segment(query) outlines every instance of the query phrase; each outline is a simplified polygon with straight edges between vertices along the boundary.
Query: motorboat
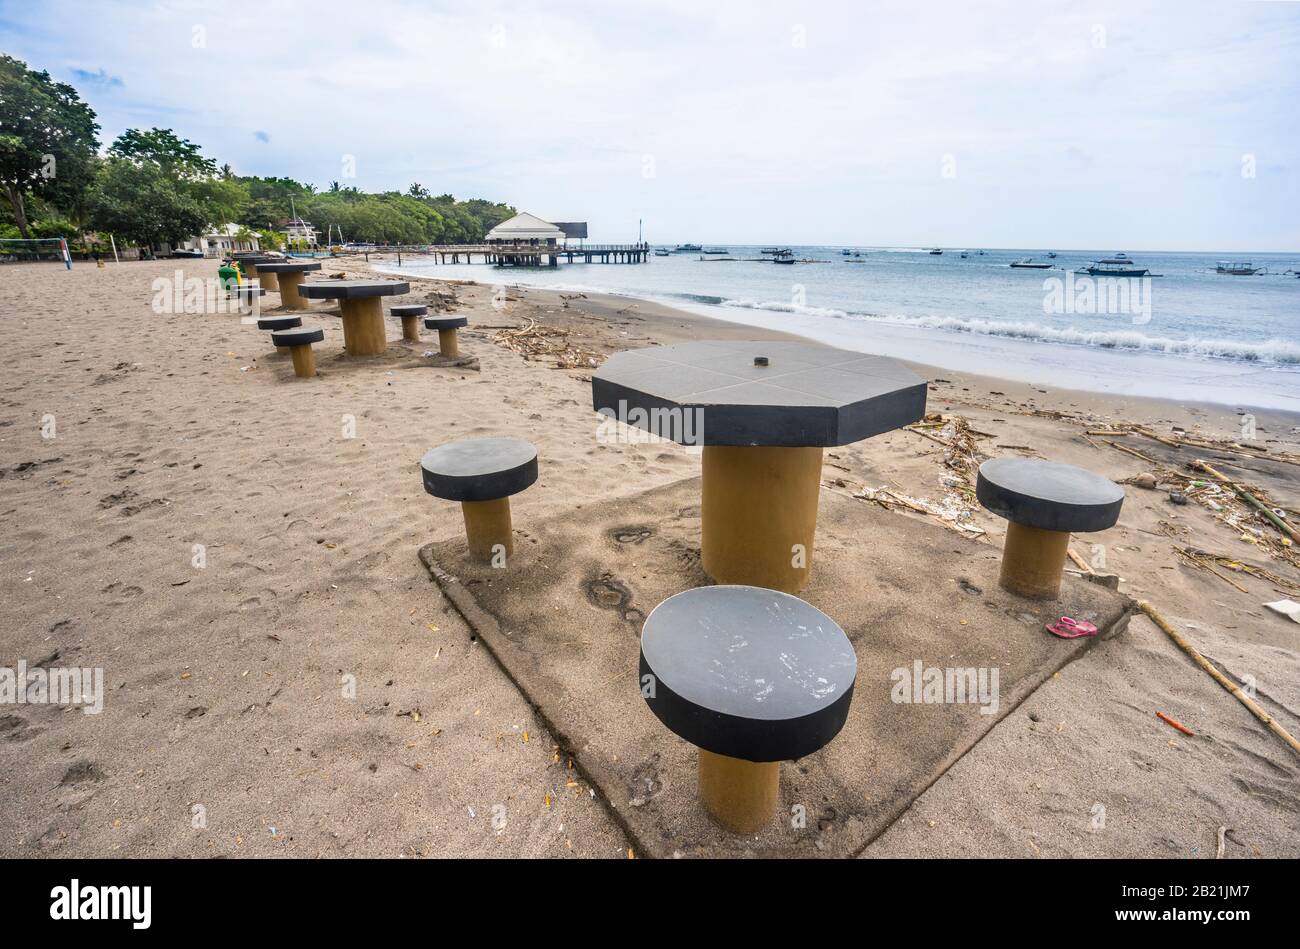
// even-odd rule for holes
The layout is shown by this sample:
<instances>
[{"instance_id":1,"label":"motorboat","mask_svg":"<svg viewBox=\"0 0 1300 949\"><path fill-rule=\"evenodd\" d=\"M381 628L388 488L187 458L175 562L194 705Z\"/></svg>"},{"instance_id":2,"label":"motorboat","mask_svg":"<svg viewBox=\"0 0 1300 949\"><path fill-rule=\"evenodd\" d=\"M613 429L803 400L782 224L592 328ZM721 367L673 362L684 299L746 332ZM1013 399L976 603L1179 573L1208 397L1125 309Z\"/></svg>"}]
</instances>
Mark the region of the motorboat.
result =
<instances>
[{"instance_id":1,"label":"motorboat","mask_svg":"<svg viewBox=\"0 0 1300 949\"><path fill-rule=\"evenodd\" d=\"M929 250L929 254L937 256L943 254L943 250L940 248L933 248Z\"/></svg>"},{"instance_id":2,"label":"motorboat","mask_svg":"<svg viewBox=\"0 0 1300 949\"><path fill-rule=\"evenodd\" d=\"M680 244L675 247L675 252L679 253L696 252L702 252L702 246L697 244L688 244Z\"/></svg>"},{"instance_id":3,"label":"motorboat","mask_svg":"<svg viewBox=\"0 0 1300 949\"><path fill-rule=\"evenodd\" d=\"M1077 272L1094 276L1115 277L1127 277L1136 278L1148 276L1150 272L1148 268L1139 267L1133 260L1123 253L1117 253L1111 257L1101 259Z\"/></svg>"},{"instance_id":4,"label":"motorboat","mask_svg":"<svg viewBox=\"0 0 1300 949\"><path fill-rule=\"evenodd\" d=\"M1046 269L1052 269L1054 265L1047 262L1035 262L1031 257L1028 257L1012 262L1009 266L1014 269L1033 269L1037 270Z\"/></svg>"},{"instance_id":5,"label":"motorboat","mask_svg":"<svg viewBox=\"0 0 1300 949\"><path fill-rule=\"evenodd\" d=\"M1246 261L1218 261L1216 269L1217 274L1238 275L1254 275L1260 272L1264 268L1258 268L1254 267L1252 262Z\"/></svg>"}]
</instances>

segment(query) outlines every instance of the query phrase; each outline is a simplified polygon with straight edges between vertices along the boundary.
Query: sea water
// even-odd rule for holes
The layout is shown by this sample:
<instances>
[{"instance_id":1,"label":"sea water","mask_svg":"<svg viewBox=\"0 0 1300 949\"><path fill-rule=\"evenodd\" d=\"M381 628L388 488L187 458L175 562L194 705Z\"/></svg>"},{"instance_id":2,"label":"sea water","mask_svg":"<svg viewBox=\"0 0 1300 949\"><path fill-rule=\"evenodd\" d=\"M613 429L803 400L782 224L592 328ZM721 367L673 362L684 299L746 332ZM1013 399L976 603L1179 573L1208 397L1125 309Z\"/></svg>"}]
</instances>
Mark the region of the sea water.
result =
<instances>
[{"instance_id":1,"label":"sea water","mask_svg":"<svg viewBox=\"0 0 1300 949\"><path fill-rule=\"evenodd\" d=\"M657 301L714 318L795 333L845 348L1042 385L1129 395L1300 411L1300 254L1130 253L1137 265L1152 272L1150 281L1125 278L1109 286L1073 272L1116 250L1062 251L1050 262L1044 250L978 249L945 248L941 256L922 248L855 248L861 256L845 257L838 246L792 246L799 263L781 266L762 256L760 247L726 245L732 260L690 252L655 258L642 265L562 264L556 268L500 268L482 265L439 266L431 258L412 255L386 269L411 275L575 291L610 293ZM1247 260L1269 272L1250 277L1216 274L1217 260ZM1052 270L1014 270L1009 263L1027 257L1054 265Z\"/></svg>"}]
</instances>

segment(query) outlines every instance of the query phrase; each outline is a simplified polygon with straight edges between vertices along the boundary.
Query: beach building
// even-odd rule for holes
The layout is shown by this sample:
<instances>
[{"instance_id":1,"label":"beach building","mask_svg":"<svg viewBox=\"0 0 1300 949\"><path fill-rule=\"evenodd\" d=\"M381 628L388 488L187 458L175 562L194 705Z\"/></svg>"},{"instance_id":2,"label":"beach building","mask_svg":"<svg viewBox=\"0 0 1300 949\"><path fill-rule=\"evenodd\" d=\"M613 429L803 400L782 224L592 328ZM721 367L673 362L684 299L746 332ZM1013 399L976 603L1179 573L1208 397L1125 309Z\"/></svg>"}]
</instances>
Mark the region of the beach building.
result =
<instances>
[{"instance_id":1,"label":"beach building","mask_svg":"<svg viewBox=\"0 0 1300 949\"><path fill-rule=\"evenodd\" d=\"M194 256L215 257L224 256L233 252L261 250L257 235L237 224L228 223L221 225L212 226L202 234L194 235L176 243L161 242L153 244L151 249L156 256L165 257L178 253Z\"/></svg>"},{"instance_id":2,"label":"beach building","mask_svg":"<svg viewBox=\"0 0 1300 949\"><path fill-rule=\"evenodd\" d=\"M587 237L587 222L550 223L526 212L522 212L492 228L486 236L485 242L489 244L526 244L538 246L549 246L566 245L570 238L580 241Z\"/></svg>"},{"instance_id":3,"label":"beach building","mask_svg":"<svg viewBox=\"0 0 1300 949\"><path fill-rule=\"evenodd\" d=\"M310 223L299 217L295 216L279 222L277 229L285 233L290 246L301 244L313 246L317 244L318 230Z\"/></svg>"}]
</instances>

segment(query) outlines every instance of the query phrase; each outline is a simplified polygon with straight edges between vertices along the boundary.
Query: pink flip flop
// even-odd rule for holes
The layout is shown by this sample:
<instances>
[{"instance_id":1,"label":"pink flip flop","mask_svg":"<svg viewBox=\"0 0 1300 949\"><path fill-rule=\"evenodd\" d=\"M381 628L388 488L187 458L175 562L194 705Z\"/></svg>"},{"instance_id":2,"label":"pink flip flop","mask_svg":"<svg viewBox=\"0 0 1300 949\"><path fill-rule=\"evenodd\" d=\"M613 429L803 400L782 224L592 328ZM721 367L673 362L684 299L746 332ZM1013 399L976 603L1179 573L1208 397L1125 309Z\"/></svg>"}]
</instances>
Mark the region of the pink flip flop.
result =
<instances>
[{"instance_id":1,"label":"pink flip flop","mask_svg":"<svg viewBox=\"0 0 1300 949\"><path fill-rule=\"evenodd\" d=\"M1099 629L1093 624L1086 621L1077 621L1067 616L1062 616L1058 622L1053 624L1046 624L1046 630L1059 638L1068 639L1089 637L1097 635Z\"/></svg>"}]
</instances>

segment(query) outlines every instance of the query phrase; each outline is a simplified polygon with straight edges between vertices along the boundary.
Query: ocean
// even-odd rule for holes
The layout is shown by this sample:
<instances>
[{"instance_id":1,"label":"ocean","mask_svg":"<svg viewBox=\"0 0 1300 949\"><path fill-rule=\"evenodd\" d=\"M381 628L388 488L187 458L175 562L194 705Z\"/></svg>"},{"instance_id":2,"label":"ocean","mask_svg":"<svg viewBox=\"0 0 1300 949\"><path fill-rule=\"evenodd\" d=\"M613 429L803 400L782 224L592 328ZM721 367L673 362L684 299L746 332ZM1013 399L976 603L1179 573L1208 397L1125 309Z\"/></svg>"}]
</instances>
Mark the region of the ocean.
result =
<instances>
[{"instance_id":1,"label":"ocean","mask_svg":"<svg viewBox=\"0 0 1300 949\"><path fill-rule=\"evenodd\" d=\"M710 317L801 334L832 345L1035 384L1128 395L1300 411L1300 254L1130 253L1137 265L1152 271L1150 280L1088 278L1073 271L1116 251L1061 251L1049 262L1045 250L1011 249L945 249L938 257L924 248L854 248L861 256L844 257L841 246L791 246L796 257L816 262L778 265L762 257L758 246L723 245L735 261L686 253L654 258L644 265L561 264L558 268L497 268L481 265L441 265L414 255L379 267L393 273L583 292L601 292L657 301ZM1248 260L1268 272L1247 277L1217 274L1216 262ZM1014 270L1009 263L1027 257L1054 265L1052 270Z\"/></svg>"}]
</instances>

